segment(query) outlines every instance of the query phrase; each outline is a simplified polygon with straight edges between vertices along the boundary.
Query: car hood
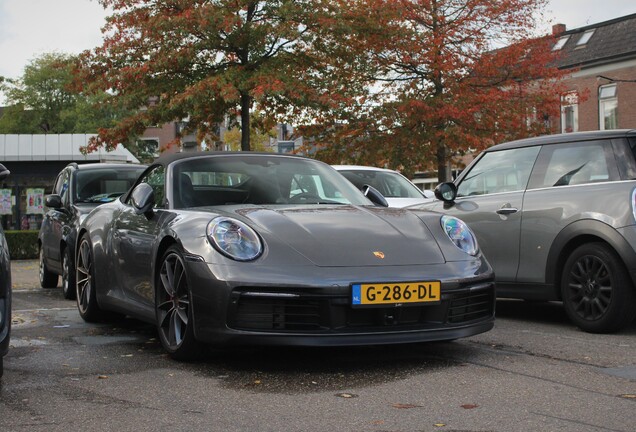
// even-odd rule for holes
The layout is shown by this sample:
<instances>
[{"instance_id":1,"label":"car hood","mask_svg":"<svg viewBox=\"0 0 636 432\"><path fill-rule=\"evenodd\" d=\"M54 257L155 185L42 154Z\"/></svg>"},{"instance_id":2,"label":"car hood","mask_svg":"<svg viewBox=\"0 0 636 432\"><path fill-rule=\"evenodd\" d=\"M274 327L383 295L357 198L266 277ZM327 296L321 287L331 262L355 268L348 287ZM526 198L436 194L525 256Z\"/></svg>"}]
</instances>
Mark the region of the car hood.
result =
<instances>
[{"instance_id":1,"label":"car hood","mask_svg":"<svg viewBox=\"0 0 636 432\"><path fill-rule=\"evenodd\" d=\"M265 239L267 244L272 236L273 244L282 242L297 251L317 266L365 266L388 265L411 265L445 263L445 259L437 243L425 223L415 214L406 210L375 207L341 206L321 206L237 208L232 212L254 227Z\"/></svg>"}]
</instances>

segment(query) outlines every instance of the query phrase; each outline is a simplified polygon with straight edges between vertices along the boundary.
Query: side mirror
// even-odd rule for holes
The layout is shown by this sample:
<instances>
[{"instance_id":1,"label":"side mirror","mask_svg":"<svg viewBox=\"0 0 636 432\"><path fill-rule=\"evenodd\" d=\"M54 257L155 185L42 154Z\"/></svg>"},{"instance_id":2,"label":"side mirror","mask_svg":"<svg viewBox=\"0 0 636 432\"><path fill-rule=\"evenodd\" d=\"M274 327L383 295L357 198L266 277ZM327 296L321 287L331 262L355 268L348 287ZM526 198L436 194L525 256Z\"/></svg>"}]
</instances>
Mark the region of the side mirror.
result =
<instances>
[{"instance_id":1,"label":"side mirror","mask_svg":"<svg viewBox=\"0 0 636 432\"><path fill-rule=\"evenodd\" d=\"M154 194L154 190L149 184L145 183L141 183L134 188L131 195L131 203L135 210L135 213L139 215L151 213L153 207L155 203Z\"/></svg>"},{"instance_id":2,"label":"side mirror","mask_svg":"<svg viewBox=\"0 0 636 432\"><path fill-rule=\"evenodd\" d=\"M450 202L454 201L457 195L457 187L454 183L450 182L445 182L440 184L434 189L436 199L442 200L446 202Z\"/></svg>"},{"instance_id":3,"label":"side mirror","mask_svg":"<svg viewBox=\"0 0 636 432\"><path fill-rule=\"evenodd\" d=\"M0 164L0 180L2 180L6 178L10 173L10 171L2 164Z\"/></svg>"},{"instance_id":4,"label":"side mirror","mask_svg":"<svg viewBox=\"0 0 636 432\"><path fill-rule=\"evenodd\" d=\"M372 201L375 205L384 207L388 207L388 203L382 194L376 189L369 185L363 185L362 191L367 198Z\"/></svg>"},{"instance_id":5,"label":"side mirror","mask_svg":"<svg viewBox=\"0 0 636 432\"><path fill-rule=\"evenodd\" d=\"M59 209L63 207L62 199L61 199L60 195L56 194L46 195L44 203L46 207L55 209Z\"/></svg>"}]
</instances>

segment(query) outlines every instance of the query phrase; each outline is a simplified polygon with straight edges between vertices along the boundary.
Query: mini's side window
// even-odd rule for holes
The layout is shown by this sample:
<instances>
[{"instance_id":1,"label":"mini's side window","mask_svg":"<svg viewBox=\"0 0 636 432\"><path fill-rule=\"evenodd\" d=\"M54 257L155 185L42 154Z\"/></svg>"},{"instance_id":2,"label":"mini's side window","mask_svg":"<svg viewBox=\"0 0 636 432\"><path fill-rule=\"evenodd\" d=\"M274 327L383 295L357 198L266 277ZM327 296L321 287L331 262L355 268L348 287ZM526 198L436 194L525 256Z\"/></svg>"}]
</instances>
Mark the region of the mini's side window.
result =
<instances>
[{"instance_id":1,"label":"mini's side window","mask_svg":"<svg viewBox=\"0 0 636 432\"><path fill-rule=\"evenodd\" d=\"M532 186L537 188L559 186L576 185L617 180L618 173L609 141L594 141L592 142L565 144L545 146L540 158L541 169L537 171L537 175L533 180Z\"/></svg>"},{"instance_id":2,"label":"mini's side window","mask_svg":"<svg viewBox=\"0 0 636 432\"><path fill-rule=\"evenodd\" d=\"M534 146L486 153L477 161L458 185L458 197L517 191L525 189L535 161L540 150L540 146Z\"/></svg>"},{"instance_id":3,"label":"mini's side window","mask_svg":"<svg viewBox=\"0 0 636 432\"><path fill-rule=\"evenodd\" d=\"M636 137L630 137L626 140L620 139L614 139L612 142L616 161L619 169L620 175L622 179L629 179L631 180L636 179Z\"/></svg>"}]
</instances>

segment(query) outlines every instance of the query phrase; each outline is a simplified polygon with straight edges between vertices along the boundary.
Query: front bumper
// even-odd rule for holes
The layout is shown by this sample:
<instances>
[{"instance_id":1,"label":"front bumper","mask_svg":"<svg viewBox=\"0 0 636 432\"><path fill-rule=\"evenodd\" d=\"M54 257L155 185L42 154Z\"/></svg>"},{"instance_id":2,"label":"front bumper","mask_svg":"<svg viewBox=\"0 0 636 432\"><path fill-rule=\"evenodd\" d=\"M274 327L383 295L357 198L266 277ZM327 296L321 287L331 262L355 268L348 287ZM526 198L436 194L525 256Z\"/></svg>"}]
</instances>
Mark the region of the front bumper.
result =
<instances>
[{"instance_id":1,"label":"front bumper","mask_svg":"<svg viewBox=\"0 0 636 432\"><path fill-rule=\"evenodd\" d=\"M195 336L200 341L213 344L321 346L388 344L447 340L470 336L490 330L494 326L495 296L494 276L486 261L476 260L472 262L448 263L444 265L354 268L305 268L287 269L284 275L255 267L250 275L237 271L239 266L221 268L201 262L188 262L189 285L192 291L192 304ZM389 306L362 308L351 306L351 283L370 281L397 281L397 277L390 274L398 275L401 281L426 280L441 280L441 302L436 304ZM364 275L365 281L360 281L360 275Z\"/></svg>"}]
</instances>

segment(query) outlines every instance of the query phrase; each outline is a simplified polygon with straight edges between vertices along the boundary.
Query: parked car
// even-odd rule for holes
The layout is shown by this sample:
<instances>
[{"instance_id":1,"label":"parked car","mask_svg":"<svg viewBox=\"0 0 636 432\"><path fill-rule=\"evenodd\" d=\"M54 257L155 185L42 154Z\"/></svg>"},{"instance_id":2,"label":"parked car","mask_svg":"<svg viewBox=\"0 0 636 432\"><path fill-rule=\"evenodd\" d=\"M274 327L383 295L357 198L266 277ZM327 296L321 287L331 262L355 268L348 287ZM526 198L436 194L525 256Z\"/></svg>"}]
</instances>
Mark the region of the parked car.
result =
<instances>
[{"instance_id":1,"label":"parked car","mask_svg":"<svg viewBox=\"0 0 636 432\"><path fill-rule=\"evenodd\" d=\"M3 374L3 360L8 351L9 347L11 326L11 280L10 257L9 251L4 232L0 224L0 378ZM11 173L0 163L0 180L5 178Z\"/></svg>"},{"instance_id":2,"label":"parked car","mask_svg":"<svg viewBox=\"0 0 636 432\"><path fill-rule=\"evenodd\" d=\"M100 204L112 201L127 191L146 166L137 164L113 163L96 163L84 164L70 163L58 175L54 184L52 194L45 197L45 205L49 209L44 216L38 236L39 256L39 275L40 283L43 288L56 288L58 283L58 276L62 275L62 288L65 299L73 299L75 294L74 274L74 259L77 227L85 215Z\"/></svg>"},{"instance_id":3,"label":"parked car","mask_svg":"<svg viewBox=\"0 0 636 432\"><path fill-rule=\"evenodd\" d=\"M422 211L407 211L377 206L327 164L298 156L241 152L201 152L163 155L143 173L129 193L89 214L82 223L78 235L76 276L77 302L80 317L89 322L103 319L112 313L124 314L156 324L162 347L176 360L196 356L201 344L328 345L390 344L454 339L484 332L493 327L494 309L493 274L466 225L456 218ZM371 189L369 196L379 204L383 198Z\"/></svg>"},{"instance_id":4,"label":"parked car","mask_svg":"<svg viewBox=\"0 0 636 432\"><path fill-rule=\"evenodd\" d=\"M495 270L498 296L544 301L561 300L569 318L584 331L601 333L617 331L632 322L636 313L636 130L613 130L564 134L532 138L496 145L486 150L452 183L441 183L435 191L439 201L420 207L460 217L472 228L484 253Z\"/></svg>"},{"instance_id":5,"label":"parked car","mask_svg":"<svg viewBox=\"0 0 636 432\"><path fill-rule=\"evenodd\" d=\"M393 170L366 166L346 165L333 165L333 167L343 175L360 190L364 189L365 185L371 186L378 190L385 198L391 207L403 207L411 205L434 201L434 195L432 191L423 191L420 189L407 178L398 172Z\"/></svg>"}]
</instances>

